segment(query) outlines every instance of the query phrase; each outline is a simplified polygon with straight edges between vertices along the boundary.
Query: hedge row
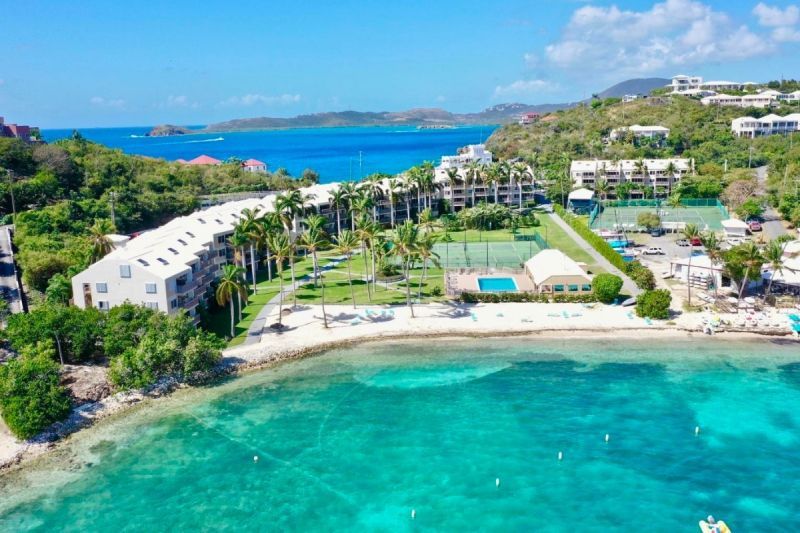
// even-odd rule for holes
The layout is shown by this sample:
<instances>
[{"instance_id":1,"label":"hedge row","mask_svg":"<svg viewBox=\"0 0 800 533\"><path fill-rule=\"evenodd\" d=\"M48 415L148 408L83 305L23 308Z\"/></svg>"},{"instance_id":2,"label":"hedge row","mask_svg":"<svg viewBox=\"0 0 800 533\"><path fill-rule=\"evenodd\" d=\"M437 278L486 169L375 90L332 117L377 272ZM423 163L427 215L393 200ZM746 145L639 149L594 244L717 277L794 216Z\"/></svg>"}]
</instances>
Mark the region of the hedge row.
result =
<instances>
[{"instance_id":1,"label":"hedge row","mask_svg":"<svg viewBox=\"0 0 800 533\"><path fill-rule=\"evenodd\" d=\"M554 209L572 228L605 258L613 265L629 276L636 284L640 289L651 290L655 287L655 278L652 271L637 261L628 263L601 237L592 231L581 219L566 211L562 206L555 204Z\"/></svg>"},{"instance_id":2,"label":"hedge row","mask_svg":"<svg viewBox=\"0 0 800 533\"><path fill-rule=\"evenodd\" d=\"M530 302L537 303L589 303L596 302L597 299L594 294L558 294L552 295L527 292L482 293L474 292L464 292L459 296L459 301L466 303L503 303L507 302L520 303L526 303Z\"/></svg>"}]
</instances>

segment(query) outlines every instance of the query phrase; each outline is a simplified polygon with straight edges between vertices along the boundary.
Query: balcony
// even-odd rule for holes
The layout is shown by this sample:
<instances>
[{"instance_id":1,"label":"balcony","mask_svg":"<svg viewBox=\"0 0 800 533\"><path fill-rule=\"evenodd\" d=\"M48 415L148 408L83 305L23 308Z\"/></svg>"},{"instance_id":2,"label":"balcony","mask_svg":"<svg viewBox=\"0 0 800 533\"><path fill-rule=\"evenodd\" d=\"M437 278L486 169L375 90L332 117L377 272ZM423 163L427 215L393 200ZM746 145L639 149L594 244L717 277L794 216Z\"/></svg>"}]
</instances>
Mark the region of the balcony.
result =
<instances>
[{"instance_id":1,"label":"balcony","mask_svg":"<svg viewBox=\"0 0 800 533\"><path fill-rule=\"evenodd\" d=\"M183 281L185 282L177 281L176 284L176 294L184 294L198 287L198 284L196 280L190 281Z\"/></svg>"}]
</instances>

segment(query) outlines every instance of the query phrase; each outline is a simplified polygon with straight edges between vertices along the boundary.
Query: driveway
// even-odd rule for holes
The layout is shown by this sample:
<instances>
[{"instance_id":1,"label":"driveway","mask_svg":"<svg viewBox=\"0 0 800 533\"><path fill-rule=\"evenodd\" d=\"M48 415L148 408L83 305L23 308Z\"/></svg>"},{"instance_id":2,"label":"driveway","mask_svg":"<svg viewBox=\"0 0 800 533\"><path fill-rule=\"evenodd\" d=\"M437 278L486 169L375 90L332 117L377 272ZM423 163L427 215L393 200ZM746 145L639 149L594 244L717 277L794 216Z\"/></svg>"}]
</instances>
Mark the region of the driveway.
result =
<instances>
[{"instance_id":1,"label":"driveway","mask_svg":"<svg viewBox=\"0 0 800 533\"><path fill-rule=\"evenodd\" d=\"M771 240L782 235L789 234L782 222L779 214L771 206L767 206L763 215L764 221L761 228L765 238ZM764 194L766 190L767 167L763 166L755 169L760 193Z\"/></svg>"},{"instance_id":2,"label":"driveway","mask_svg":"<svg viewBox=\"0 0 800 533\"><path fill-rule=\"evenodd\" d=\"M15 263L14 265L12 246L10 232L11 226L0 226L0 296L9 303L9 309L11 313L20 313L24 311L19 286L17 281Z\"/></svg>"}]
</instances>

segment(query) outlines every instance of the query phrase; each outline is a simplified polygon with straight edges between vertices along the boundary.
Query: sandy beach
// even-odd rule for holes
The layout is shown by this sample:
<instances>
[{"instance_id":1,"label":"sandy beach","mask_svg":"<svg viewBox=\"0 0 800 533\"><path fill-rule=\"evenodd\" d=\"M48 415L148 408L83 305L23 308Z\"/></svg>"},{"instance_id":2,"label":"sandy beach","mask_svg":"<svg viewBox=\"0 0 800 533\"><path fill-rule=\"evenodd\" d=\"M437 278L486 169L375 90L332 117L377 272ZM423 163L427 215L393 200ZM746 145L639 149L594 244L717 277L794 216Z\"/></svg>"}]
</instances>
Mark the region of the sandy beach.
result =
<instances>
[{"instance_id":1,"label":"sandy beach","mask_svg":"<svg viewBox=\"0 0 800 533\"><path fill-rule=\"evenodd\" d=\"M683 313L671 321L646 320L635 316L633 309L606 305L520 303L472 304L440 303L414 306L414 319L408 307L402 306L326 306L329 325L327 329L322 324L321 306L301 306L283 317L284 330L279 333L266 328L259 343L225 350L220 371L227 373L257 368L347 345L380 340L434 337L490 337L511 336L597 338L606 337L663 338L702 335L702 313ZM66 436L90 425L94 421L121 411L132 405L167 394L180 385L172 380L166 380L152 391L119 393L75 410L67 421L56 425L54 431L30 442L17 441L0 423L0 470L36 456L56 446ZM725 336L753 337L759 331L744 333L724 333ZM278 317L276 312L269 317L268 324L277 323Z\"/></svg>"}]
</instances>

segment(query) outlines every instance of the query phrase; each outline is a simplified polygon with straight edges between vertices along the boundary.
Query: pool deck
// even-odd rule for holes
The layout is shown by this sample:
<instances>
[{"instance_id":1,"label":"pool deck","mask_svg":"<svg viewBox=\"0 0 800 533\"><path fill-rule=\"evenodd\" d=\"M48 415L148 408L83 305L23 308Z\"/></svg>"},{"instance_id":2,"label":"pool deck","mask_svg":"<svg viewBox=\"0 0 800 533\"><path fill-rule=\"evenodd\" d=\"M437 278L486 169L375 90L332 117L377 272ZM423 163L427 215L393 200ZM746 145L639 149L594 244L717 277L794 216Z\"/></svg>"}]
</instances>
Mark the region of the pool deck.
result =
<instances>
[{"instance_id":1,"label":"pool deck","mask_svg":"<svg viewBox=\"0 0 800 533\"><path fill-rule=\"evenodd\" d=\"M465 273L461 274L456 271L448 272L450 286L453 290L458 292L467 291L479 291L478 278L513 278L517 286L517 291L535 291L535 287L531 279L523 273L506 273L506 272L490 274L472 273ZM484 292L493 292L491 291L481 291Z\"/></svg>"}]
</instances>

